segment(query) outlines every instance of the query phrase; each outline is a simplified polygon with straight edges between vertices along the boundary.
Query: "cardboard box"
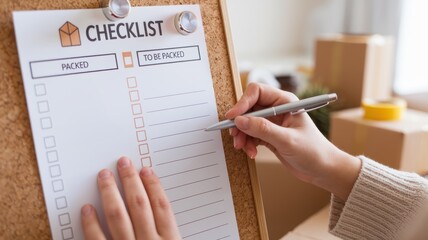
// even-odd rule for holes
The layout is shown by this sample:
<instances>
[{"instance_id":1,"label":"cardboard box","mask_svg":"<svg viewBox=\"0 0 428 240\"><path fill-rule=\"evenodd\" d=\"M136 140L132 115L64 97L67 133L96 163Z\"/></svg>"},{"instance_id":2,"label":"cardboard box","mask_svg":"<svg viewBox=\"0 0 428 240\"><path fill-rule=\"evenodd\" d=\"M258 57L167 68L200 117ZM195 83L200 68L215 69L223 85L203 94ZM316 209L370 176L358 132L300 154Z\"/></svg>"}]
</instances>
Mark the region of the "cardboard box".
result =
<instances>
[{"instance_id":1,"label":"cardboard box","mask_svg":"<svg viewBox=\"0 0 428 240\"><path fill-rule=\"evenodd\" d=\"M402 119L397 121L376 121L363 119L363 109L357 108L355 109L345 110L332 113L331 117L330 140L341 149L353 155L364 155L385 165L401 170L422 173L428 171L428 113L407 109Z\"/></svg>"},{"instance_id":2,"label":"cardboard box","mask_svg":"<svg viewBox=\"0 0 428 240\"><path fill-rule=\"evenodd\" d=\"M268 231L269 235L269 239L279 239L317 211L330 202L330 193L324 190L307 183L302 182L292 175L283 165L272 152L265 147L259 145L258 150L258 154L256 158L256 165L264 206Z\"/></svg>"},{"instance_id":3,"label":"cardboard box","mask_svg":"<svg viewBox=\"0 0 428 240\"><path fill-rule=\"evenodd\" d=\"M309 218L303 222L290 232L286 235L279 240L339 240L340 238L334 236L328 232L329 216L330 206L328 205L320 210Z\"/></svg>"},{"instance_id":4,"label":"cardboard box","mask_svg":"<svg viewBox=\"0 0 428 240\"><path fill-rule=\"evenodd\" d=\"M340 100L339 104L335 104L341 109L357 107L361 105L362 99L366 98L385 99L390 97L392 88L391 81L391 77L393 58L393 42L391 38L375 35L345 35L339 34L317 38L316 42L315 63L313 82L326 87L332 92L336 92Z\"/></svg>"}]
</instances>

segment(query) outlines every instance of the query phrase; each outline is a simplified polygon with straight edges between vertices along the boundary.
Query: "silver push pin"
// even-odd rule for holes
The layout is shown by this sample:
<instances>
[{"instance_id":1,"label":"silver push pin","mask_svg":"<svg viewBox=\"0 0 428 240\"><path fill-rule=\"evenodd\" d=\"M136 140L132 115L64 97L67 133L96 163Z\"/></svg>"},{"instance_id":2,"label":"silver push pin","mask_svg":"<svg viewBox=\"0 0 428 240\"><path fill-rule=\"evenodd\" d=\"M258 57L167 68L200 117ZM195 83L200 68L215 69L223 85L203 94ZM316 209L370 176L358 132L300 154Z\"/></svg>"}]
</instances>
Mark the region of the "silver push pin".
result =
<instances>
[{"instance_id":1,"label":"silver push pin","mask_svg":"<svg viewBox=\"0 0 428 240\"><path fill-rule=\"evenodd\" d=\"M178 13L175 17L175 26L178 32L184 35L187 35L196 31L197 25L198 25L196 15L189 11L183 11L185 12Z\"/></svg>"},{"instance_id":2,"label":"silver push pin","mask_svg":"<svg viewBox=\"0 0 428 240\"><path fill-rule=\"evenodd\" d=\"M128 16L129 12L130 14L131 6L129 0L102 0L102 3L103 11L106 17L111 21L115 21L123 19Z\"/></svg>"}]
</instances>

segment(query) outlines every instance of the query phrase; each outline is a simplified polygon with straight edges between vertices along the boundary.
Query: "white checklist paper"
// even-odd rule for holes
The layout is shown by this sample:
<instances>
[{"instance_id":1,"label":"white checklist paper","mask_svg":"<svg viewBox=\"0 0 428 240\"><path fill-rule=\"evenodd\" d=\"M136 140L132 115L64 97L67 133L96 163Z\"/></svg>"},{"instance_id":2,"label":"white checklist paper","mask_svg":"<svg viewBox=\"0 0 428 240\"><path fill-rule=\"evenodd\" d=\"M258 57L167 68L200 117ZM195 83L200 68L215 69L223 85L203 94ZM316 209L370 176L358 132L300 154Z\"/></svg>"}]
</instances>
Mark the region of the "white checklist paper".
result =
<instances>
[{"instance_id":1,"label":"white checklist paper","mask_svg":"<svg viewBox=\"0 0 428 240\"><path fill-rule=\"evenodd\" d=\"M97 173L104 168L109 168L115 172L117 160L120 156L129 156L138 168L150 165L158 175L171 203L183 239L239 239L238 231L220 133L203 131L206 127L218 121L214 91L209 65L199 5L183 5L179 6L133 7L130 15L124 20L111 22L106 19L101 9L14 12L14 23L22 73L37 158L53 239L83 239L80 218L80 208L87 203L93 203L102 219L104 220L96 183ZM174 16L183 11L192 11L198 18L198 29L189 35L182 35L174 28Z\"/></svg>"}]
</instances>

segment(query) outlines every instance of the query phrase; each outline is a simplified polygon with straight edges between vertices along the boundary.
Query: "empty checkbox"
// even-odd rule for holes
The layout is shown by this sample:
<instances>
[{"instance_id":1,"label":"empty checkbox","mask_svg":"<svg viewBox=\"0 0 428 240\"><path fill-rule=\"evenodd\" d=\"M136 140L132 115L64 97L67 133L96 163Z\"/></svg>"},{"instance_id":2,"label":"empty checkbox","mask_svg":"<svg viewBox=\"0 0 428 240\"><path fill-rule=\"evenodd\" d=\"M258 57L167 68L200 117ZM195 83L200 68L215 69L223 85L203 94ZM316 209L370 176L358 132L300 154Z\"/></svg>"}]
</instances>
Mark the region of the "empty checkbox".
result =
<instances>
[{"instance_id":1,"label":"empty checkbox","mask_svg":"<svg viewBox=\"0 0 428 240\"><path fill-rule=\"evenodd\" d=\"M132 109L133 115L137 115L142 114L142 109L140 104L132 104Z\"/></svg>"},{"instance_id":2,"label":"empty checkbox","mask_svg":"<svg viewBox=\"0 0 428 240\"><path fill-rule=\"evenodd\" d=\"M55 199L56 204L56 208L59 210L59 209L63 209L67 207L67 201L65 196L61 197L59 197Z\"/></svg>"},{"instance_id":3,"label":"empty checkbox","mask_svg":"<svg viewBox=\"0 0 428 240\"><path fill-rule=\"evenodd\" d=\"M35 87L35 95L38 96L42 96L46 95L46 91L45 84L36 84Z\"/></svg>"},{"instance_id":4,"label":"empty checkbox","mask_svg":"<svg viewBox=\"0 0 428 240\"><path fill-rule=\"evenodd\" d=\"M143 130L142 131L138 131L136 132L137 136L137 140L138 142L142 142L147 140L146 132Z\"/></svg>"},{"instance_id":5,"label":"empty checkbox","mask_svg":"<svg viewBox=\"0 0 428 240\"><path fill-rule=\"evenodd\" d=\"M136 90L132 91L129 92L130 100L132 102L138 102L140 100L139 96L139 92Z\"/></svg>"},{"instance_id":6,"label":"empty checkbox","mask_svg":"<svg viewBox=\"0 0 428 240\"><path fill-rule=\"evenodd\" d=\"M60 165L54 165L49 167L51 177L56 177L61 176L61 170Z\"/></svg>"},{"instance_id":7,"label":"empty checkbox","mask_svg":"<svg viewBox=\"0 0 428 240\"><path fill-rule=\"evenodd\" d=\"M137 117L139 118L134 118L134 123L136 128L140 128L144 127L144 121L142 117Z\"/></svg>"},{"instance_id":8,"label":"empty checkbox","mask_svg":"<svg viewBox=\"0 0 428 240\"><path fill-rule=\"evenodd\" d=\"M55 138L52 136L47 136L49 137L45 137L44 140L45 148L47 149L52 148L56 146Z\"/></svg>"},{"instance_id":9,"label":"empty checkbox","mask_svg":"<svg viewBox=\"0 0 428 240\"><path fill-rule=\"evenodd\" d=\"M143 157L145 158L141 158L141 163L143 167L152 167L152 162L150 157Z\"/></svg>"},{"instance_id":10,"label":"empty checkbox","mask_svg":"<svg viewBox=\"0 0 428 240\"><path fill-rule=\"evenodd\" d=\"M52 185L54 193L55 192L59 192L64 190L64 187L63 182L60 178L59 180L56 180L52 181Z\"/></svg>"},{"instance_id":11,"label":"empty checkbox","mask_svg":"<svg viewBox=\"0 0 428 240\"><path fill-rule=\"evenodd\" d=\"M67 228L65 228L61 230L62 232L62 234L63 240L67 240L72 239L74 238L73 231L71 227Z\"/></svg>"},{"instance_id":12,"label":"empty checkbox","mask_svg":"<svg viewBox=\"0 0 428 240\"><path fill-rule=\"evenodd\" d=\"M136 88L137 86L137 84L136 77L129 77L128 76L127 81L128 88Z\"/></svg>"},{"instance_id":13,"label":"empty checkbox","mask_svg":"<svg viewBox=\"0 0 428 240\"><path fill-rule=\"evenodd\" d=\"M47 157L47 161L50 163L57 162L58 160L58 155L57 151L49 151L46 153Z\"/></svg>"},{"instance_id":14,"label":"empty checkbox","mask_svg":"<svg viewBox=\"0 0 428 240\"><path fill-rule=\"evenodd\" d=\"M41 118L41 128L44 129L48 129L52 128L52 122L50 117L45 117L47 118Z\"/></svg>"},{"instance_id":15,"label":"empty checkbox","mask_svg":"<svg viewBox=\"0 0 428 240\"><path fill-rule=\"evenodd\" d=\"M140 155L144 155L149 154L149 149L148 144L141 144L140 143L139 148Z\"/></svg>"},{"instance_id":16,"label":"empty checkbox","mask_svg":"<svg viewBox=\"0 0 428 240\"><path fill-rule=\"evenodd\" d=\"M49 112L49 106L48 101L42 101L38 102L38 109L39 113L45 113Z\"/></svg>"},{"instance_id":17,"label":"empty checkbox","mask_svg":"<svg viewBox=\"0 0 428 240\"><path fill-rule=\"evenodd\" d=\"M58 216L60 225L63 226L68 225L72 222L71 221L69 213L63 213L65 214L61 214Z\"/></svg>"}]
</instances>

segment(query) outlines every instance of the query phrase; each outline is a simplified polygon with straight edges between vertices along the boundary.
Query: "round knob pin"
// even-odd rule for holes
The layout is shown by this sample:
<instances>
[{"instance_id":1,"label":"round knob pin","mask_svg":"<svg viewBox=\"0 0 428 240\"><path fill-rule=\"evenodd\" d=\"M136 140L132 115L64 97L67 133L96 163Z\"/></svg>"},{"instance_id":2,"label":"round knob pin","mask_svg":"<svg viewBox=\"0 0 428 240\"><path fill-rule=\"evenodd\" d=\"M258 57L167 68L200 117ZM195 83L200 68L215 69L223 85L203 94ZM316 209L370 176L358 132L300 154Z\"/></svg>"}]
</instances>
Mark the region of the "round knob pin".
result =
<instances>
[{"instance_id":1,"label":"round knob pin","mask_svg":"<svg viewBox=\"0 0 428 240\"><path fill-rule=\"evenodd\" d=\"M131 5L129 1L130 0L104 0L103 3L103 11L106 17L111 21L115 21L123 19L129 15L131 9Z\"/></svg>"},{"instance_id":2,"label":"round knob pin","mask_svg":"<svg viewBox=\"0 0 428 240\"><path fill-rule=\"evenodd\" d=\"M189 11L183 11L185 12L178 13L175 18L175 26L178 32L184 35L187 35L196 31L198 23L195 14Z\"/></svg>"}]
</instances>

